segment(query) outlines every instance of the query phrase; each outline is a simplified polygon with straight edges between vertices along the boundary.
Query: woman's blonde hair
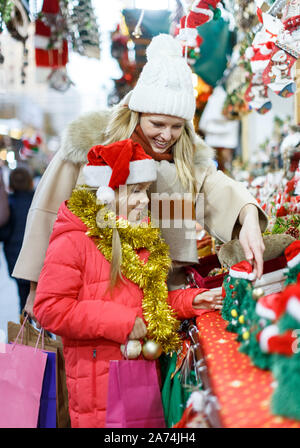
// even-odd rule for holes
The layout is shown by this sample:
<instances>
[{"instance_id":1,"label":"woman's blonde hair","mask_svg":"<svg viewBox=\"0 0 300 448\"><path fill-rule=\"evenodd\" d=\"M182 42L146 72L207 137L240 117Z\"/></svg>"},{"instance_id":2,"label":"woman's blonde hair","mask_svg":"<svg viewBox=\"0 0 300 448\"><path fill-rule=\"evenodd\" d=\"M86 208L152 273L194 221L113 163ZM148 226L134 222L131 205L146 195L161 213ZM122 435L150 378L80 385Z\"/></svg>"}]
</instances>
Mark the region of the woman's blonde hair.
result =
<instances>
[{"instance_id":1,"label":"woman's blonde hair","mask_svg":"<svg viewBox=\"0 0 300 448\"><path fill-rule=\"evenodd\" d=\"M186 191L195 195L197 192L197 185L194 172L194 155L195 151L194 136L194 132L188 122L186 121L181 135L173 147L173 154L177 175L182 185L186 190ZM140 118L140 113L131 110L125 105L118 105L113 108L112 114L106 129L104 145L107 145L122 140L130 138L139 122Z\"/></svg>"}]
</instances>

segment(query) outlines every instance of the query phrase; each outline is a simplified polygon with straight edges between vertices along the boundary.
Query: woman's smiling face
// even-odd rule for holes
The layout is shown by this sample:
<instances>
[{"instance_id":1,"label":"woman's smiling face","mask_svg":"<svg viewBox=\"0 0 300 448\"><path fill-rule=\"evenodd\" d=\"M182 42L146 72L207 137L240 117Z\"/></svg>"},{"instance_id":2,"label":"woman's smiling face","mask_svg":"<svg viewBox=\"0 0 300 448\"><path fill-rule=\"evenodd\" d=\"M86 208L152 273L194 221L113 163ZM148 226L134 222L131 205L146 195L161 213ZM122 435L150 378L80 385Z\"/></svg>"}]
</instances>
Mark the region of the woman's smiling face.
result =
<instances>
[{"instance_id":1,"label":"woman's smiling face","mask_svg":"<svg viewBox=\"0 0 300 448\"><path fill-rule=\"evenodd\" d=\"M185 120L181 118L167 115L154 114L142 113L140 119L140 125L143 132L149 143L154 151L158 153L163 153L167 151L180 137L185 124Z\"/></svg>"}]
</instances>

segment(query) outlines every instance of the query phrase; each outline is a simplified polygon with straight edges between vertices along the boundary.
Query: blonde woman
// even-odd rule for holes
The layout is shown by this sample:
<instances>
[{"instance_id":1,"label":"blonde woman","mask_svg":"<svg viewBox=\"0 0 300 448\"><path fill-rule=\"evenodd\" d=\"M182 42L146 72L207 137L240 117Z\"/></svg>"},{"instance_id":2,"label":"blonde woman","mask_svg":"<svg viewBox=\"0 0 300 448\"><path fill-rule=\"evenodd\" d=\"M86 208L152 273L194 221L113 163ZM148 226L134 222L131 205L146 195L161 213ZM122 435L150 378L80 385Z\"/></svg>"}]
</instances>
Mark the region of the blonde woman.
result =
<instances>
[{"instance_id":1,"label":"blonde woman","mask_svg":"<svg viewBox=\"0 0 300 448\"><path fill-rule=\"evenodd\" d=\"M171 225L166 228L161 226L162 235L169 246L174 268L168 280L169 290L184 286L185 280L183 265L197 262L197 249L194 235L196 220L200 222L210 234L225 242L238 237L244 249L246 259L254 263L254 272L259 278L262 274L264 246L261 233L267 227L267 218L255 200L243 186L216 169L212 159L214 153L195 132L192 123L195 110L195 101L190 69L182 56L182 49L178 42L170 36L162 34L153 38L147 50L147 62L134 89L113 110L89 114L71 123L63 136L62 146L49 165L37 189L28 218L26 231L22 249L15 267L14 276L31 280L31 290L25 309L31 316L36 286L43 263L54 221L61 202L69 198L75 185L83 184L82 167L86 160L86 155L91 146L102 143L106 144L129 138L141 144L144 150L156 161L157 179L152 185L151 193L165 194L171 196L175 193L182 195L188 194L195 212L182 221L182 226Z\"/></svg>"}]
</instances>

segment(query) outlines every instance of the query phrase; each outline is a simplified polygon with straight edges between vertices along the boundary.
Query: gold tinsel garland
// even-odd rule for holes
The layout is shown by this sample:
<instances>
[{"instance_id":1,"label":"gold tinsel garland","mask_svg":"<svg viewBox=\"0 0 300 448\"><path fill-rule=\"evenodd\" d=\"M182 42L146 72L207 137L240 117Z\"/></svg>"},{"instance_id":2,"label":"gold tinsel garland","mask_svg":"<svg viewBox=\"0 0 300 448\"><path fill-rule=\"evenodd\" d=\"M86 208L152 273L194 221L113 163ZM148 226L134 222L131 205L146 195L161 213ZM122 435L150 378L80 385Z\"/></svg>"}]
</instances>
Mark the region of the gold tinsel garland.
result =
<instances>
[{"instance_id":1,"label":"gold tinsel garland","mask_svg":"<svg viewBox=\"0 0 300 448\"><path fill-rule=\"evenodd\" d=\"M120 237L122 252L121 272L127 278L139 286L143 291L144 296L142 304L143 314L147 324L148 337L159 343L165 353L176 350L181 346L178 331L180 323L176 318L172 309L168 303L168 291L166 281L171 262L168 245L162 240L159 228L153 227L151 222L137 226L131 226L124 218L118 217L103 205L97 204L95 195L86 189L76 188L73 192L68 202L68 209L80 219L88 228L87 235L92 238L98 248L107 260L111 263L112 253L112 242L113 226L117 227ZM145 247L150 253L147 263L143 264L135 250ZM101 217L101 223L105 222L108 226L99 228L99 217Z\"/></svg>"}]
</instances>

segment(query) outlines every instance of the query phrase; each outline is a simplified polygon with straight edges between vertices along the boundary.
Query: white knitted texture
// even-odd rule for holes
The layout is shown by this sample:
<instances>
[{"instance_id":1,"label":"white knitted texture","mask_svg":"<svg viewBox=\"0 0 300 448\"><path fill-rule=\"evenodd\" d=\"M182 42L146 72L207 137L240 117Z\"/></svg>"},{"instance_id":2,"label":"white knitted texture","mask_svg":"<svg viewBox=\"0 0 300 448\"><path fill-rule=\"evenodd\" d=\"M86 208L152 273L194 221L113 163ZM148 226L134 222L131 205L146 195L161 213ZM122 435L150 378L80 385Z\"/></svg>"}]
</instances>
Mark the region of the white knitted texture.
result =
<instances>
[{"instance_id":1,"label":"white knitted texture","mask_svg":"<svg viewBox=\"0 0 300 448\"><path fill-rule=\"evenodd\" d=\"M195 112L195 99L192 81L192 73L190 68L182 56L182 47L172 36L163 34L154 37L147 50L148 61L145 65L142 71L129 101L129 108L134 111L148 113L169 115L179 117L188 120L192 120Z\"/></svg>"}]
</instances>

